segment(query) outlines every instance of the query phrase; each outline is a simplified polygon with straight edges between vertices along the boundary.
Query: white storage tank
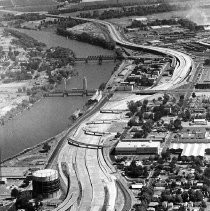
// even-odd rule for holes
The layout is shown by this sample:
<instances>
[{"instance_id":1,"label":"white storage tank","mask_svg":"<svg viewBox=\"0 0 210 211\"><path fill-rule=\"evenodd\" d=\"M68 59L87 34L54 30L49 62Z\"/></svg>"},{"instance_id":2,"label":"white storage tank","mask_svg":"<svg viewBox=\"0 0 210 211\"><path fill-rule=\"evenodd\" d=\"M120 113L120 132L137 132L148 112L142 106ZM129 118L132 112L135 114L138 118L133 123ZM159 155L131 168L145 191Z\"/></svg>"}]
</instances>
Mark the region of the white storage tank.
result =
<instances>
[{"instance_id":1,"label":"white storage tank","mask_svg":"<svg viewBox=\"0 0 210 211\"><path fill-rule=\"evenodd\" d=\"M44 198L51 198L56 197L59 193L60 186L60 182L57 170L49 169L44 169L42 170L34 171L32 179L33 193L33 197L36 197L40 195Z\"/></svg>"}]
</instances>

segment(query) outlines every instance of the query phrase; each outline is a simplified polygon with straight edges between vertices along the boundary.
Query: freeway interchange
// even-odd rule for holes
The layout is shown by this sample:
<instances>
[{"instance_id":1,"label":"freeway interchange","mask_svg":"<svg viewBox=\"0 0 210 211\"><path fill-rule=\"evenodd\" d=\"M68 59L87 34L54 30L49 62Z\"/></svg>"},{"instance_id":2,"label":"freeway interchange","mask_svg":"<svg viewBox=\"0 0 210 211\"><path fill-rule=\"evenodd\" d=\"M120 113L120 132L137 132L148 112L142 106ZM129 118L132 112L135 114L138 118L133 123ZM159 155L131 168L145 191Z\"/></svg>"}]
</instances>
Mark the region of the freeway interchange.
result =
<instances>
[{"instance_id":1,"label":"freeway interchange","mask_svg":"<svg viewBox=\"0 0 210 211\"><path fill-rule=\"evenodd\" d=\"M99 109L111 108L116 105L116 102L108 101L105 97L93 110L82 117L68 132L60 150L58 150L57 164L62 182L68 189L67 194L65 199L54 211L77 210L81 211L88 210L92 211L105 210L111 211L120 210L126 211L131 210L133 203L133 197L127 186L125 181L112 165L108 157L107 148L100 147L105 143L112 139L116 133L109 132L111 129L113 122L119 122L124 121L122 113L126 108L126 101L120 100L122 112L116 113L101 113ZM88 20L99 23L106 27L111 37L118 45L135 50L143 50L162 54L176 58L176 64L172 78L166 83L150 88L156 90L169 90L183 85L188 77L191 76L191 71L195 68L192 59L184 53L175 51L175 50L156 47L145 46L132 43L124 39L114 25L108 22L99 20ZM65 170L61 167L64 162L68 170L68 175L63 171ZM103 120L105 124L92 124L92 122L99 121ZM98 131L97 135L85 132L86 131ZM142 96L138 96L138 100L143 100L147 95ZM135 93L131 96L134 97ZM69 140L74 140L70 142Z\"/></svg>"}]
</instances>

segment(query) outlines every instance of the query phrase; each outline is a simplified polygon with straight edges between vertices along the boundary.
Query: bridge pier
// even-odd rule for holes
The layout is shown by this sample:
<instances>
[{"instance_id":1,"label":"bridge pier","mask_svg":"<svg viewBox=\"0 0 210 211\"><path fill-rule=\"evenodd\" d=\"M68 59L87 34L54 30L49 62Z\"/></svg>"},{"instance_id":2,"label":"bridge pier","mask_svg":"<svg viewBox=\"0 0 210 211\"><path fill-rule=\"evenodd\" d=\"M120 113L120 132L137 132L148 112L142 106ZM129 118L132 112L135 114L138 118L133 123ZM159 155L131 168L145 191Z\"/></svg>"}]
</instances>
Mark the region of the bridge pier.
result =
<instances>
[{"instance_id":1,"label":"bridge pier","mask_svg":"<svg viewBox=\"0 0 210 211\"><path fill-rule=\"evenodd\" d=\"M103 56L102 58L101 54L98 58L98 64L101 65L103 60Z\"/></svg>"},{"instance_id":2,"label":"bridge pier","mask_svg":"<svg viewBox=\"0 0 210 211\"><path fill-rule=\"evenodd\" d=\"M68 93L65 89L63 92L63 97L68 97Z\"/></svg>"}]
</instances>

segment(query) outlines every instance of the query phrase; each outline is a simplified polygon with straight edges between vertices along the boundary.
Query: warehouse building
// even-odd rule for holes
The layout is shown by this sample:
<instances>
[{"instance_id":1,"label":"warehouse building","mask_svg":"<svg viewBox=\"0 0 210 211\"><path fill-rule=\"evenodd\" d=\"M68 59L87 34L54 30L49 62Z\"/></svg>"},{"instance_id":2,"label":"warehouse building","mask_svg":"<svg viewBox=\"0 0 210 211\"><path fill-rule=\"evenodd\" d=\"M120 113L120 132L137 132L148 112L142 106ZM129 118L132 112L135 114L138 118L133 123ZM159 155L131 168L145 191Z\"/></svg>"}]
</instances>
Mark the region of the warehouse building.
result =
<instances>
[{"instance_id":1,"label":"warehouse building","mask_svg":"<svg viewBox=\"0 0 210 211\"><path fill-rule=\"evenodd\" d=\"M160 142L157 141L155 142L150 141L146 142L127 142L123 141L118 143L115 149L115 154L118 155L144 155L142 154L149 155L160 154Z\"/></svg>"}]
</instances>

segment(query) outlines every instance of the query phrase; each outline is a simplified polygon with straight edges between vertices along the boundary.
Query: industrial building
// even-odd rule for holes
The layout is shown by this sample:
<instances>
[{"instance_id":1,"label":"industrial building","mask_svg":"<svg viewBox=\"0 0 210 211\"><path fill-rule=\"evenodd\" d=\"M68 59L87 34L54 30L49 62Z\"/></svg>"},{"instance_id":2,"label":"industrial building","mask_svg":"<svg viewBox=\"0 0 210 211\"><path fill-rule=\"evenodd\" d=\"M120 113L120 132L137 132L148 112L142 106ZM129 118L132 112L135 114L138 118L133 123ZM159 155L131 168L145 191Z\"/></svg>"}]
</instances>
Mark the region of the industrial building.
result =
<instances>
[{"instance_id":1,"label":"industrial building","mask_svg":"<svg viewBox=\"0 0 210 211\"><path fill-rule=\"evenodd\" d=\"M33 197L36 197L40 195L44 198L51 198L56 197L59 193L60 185L60 181L58 175L58 171L51 169L46 169L42 170L34 171L32 179L33 193Z\"/></svg>"},{"instance_id":2,"label":"industrial building","mask_svg":"<svg viewBox=\"0 0 210 211\"><path fill-rule=\"evenodd\" d=\"M144 154L149 155L159 154L160 152L160 142L156 141L158 142L146 141L148 142L141 142L135 141L137 142L127 142L123 141L118 143L115 149L115 154L118 155L140 155Z\"/></svg>"},{"instance_id":3,"label":"industrial building","mask_svg":"<svg viewBox=\"0 0 210 211\"><path fill-rule=\"evenodd\" d=\"M196 89L209 89L210 87L210 71L208 69L204 69L202 72L202 74L199 80L195 86Z\"/></svg>"}]
</instances>

